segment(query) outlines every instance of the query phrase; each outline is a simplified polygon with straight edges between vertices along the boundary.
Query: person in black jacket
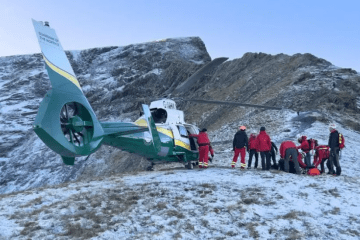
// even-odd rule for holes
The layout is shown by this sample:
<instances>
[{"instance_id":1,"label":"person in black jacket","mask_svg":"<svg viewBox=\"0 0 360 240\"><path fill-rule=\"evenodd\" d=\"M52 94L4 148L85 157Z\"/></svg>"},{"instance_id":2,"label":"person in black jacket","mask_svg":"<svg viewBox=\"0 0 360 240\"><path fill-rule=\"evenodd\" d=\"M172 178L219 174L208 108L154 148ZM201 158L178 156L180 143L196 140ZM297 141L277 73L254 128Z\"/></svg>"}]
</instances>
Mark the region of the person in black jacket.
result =
<instances>
[{"instance_id":1,"label":"person in black jacket","mask_svg":"<svg viewBox=\"0 0 360 240\"><path fill-rule=\"evenodd\" d=\"M339 150L340 152L339 145L339 134L337 130L336 129L336 125L333 123L332 122L329 126L330 134L329 138L328 145L330 148L330 156L328 162L329 171L328 174L334 174L334 164L336 168L336 174L338 177L341 173L341 167L339 163Z\"/></svg>"},{"instance_id":2,"label":"person in black jacket","mask_svg":"<svg viewBox=\"0 0 360 240\"><path fill-rule=\"evenodd\" d=\"M239 130L235 135L233 141L233 147L234 155L233 160L231 165L234 169L239 155L240 153L241 159L241 169L245 169L246 165L245 160L246 151L248 147L248 138L246 132L245 133L246 128L245 126L241 126L240 125Z\"/></svg>"},{"instance_id":3,"label":"person in black jacket","mask_svg":"<svg viewBox=\"0 0 360 240\"><path fill-rule=\"evenodd\" d=\"M270 155L272 159L273 163L273 165L271 167L275 169L278 169L278 166L276 160L276 156L278 152L278 149L274 142L271 142L271 150Z\"/></svg>"}]
</instances>

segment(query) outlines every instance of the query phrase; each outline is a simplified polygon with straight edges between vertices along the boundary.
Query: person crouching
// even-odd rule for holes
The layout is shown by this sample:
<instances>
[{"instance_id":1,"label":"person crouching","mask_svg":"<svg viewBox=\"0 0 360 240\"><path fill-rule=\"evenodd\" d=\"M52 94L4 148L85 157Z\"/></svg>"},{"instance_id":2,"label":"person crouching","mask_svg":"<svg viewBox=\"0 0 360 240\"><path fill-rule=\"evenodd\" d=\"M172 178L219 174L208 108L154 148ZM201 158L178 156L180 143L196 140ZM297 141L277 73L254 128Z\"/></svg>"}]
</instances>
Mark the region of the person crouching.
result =
<instances>
[{"instance_id":1,"label":"person crouching","mask_svg":"<svg viewBox=\"0 0 360 240\"><path fill-rule=\"evenodd\" d=\"M235 135L233 141L233 147L234 155L233 160L231 166L233 168L235 168L235 165L237 161L239 155L240 153L241 159L241 169L245 169L246 165L245 161L246 151L247 147L248 149L248 138L246 132L245 133L246 128L245 126L241 126L240 125L239 130Z\"/></svg>"},{"instance_id":2,"label":"person crouching","mask_svg":"<svg viewBox=\"0 0 360 240\"><path fill-rule=\"evenodd\" d=\"M297 160L298 160L298 152L295 143L289 140L290 141L285 141L281 143L280 148L280 157L283 159L284 163L284 171L289 173L289 163L292 159L293 164L294 163L296 174L300 174L301 173L299 163ZM280 166L280 161L279 164Z\"/></svg>"}]
</instances>

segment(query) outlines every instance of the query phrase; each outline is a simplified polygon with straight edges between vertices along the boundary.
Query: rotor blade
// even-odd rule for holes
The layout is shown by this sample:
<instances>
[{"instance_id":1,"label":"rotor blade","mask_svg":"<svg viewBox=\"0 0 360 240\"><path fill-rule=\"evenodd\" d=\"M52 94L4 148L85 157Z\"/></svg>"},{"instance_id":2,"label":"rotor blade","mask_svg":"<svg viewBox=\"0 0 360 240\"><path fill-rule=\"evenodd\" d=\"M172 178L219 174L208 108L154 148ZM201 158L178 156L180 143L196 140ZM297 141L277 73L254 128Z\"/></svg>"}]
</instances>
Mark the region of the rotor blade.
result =
<instances>
[{"instance_id":1,"label":"rotor blade","mask_svg":"<svg viewBox=\"0 0 360 240\"><path fill-rule=\"evenodd\" d=\"M36 114L38 113L38 111L35 111L31 112L21 113L22 116L24 116Z\"/></svg>"},{"instance_id":2,"label":"rotor blade","mask_svg":"<svg viewBox=\"0 0 360 240\"><path fill-rule=\"evenodd\" d=\"M180 85L176 87L176 88L173 92L173 94L177 94L178 93L183 92L191 88L203 75L207 73L212 69L219 65L228 59L228 58L223 57L221 58L217 58L213 60L209 63L203 66Z\"/></svg>"},{"instance_id":3,"label":"rotor blade","mask_svg":"<svg viewBox=\"0 0 360 240\"><path fill-rule=\"evenodd\" d=\"M224 101L210 100L192 99L182 99L180 100L187 101L202 103L212 104L227 105L232 105L248 107L262 108L269 109L278 110L282 110L282 108L269 106L261 105L248 104L236 102Z\"/></svg>"},{"instance_id":4,"label":"rotor blade","mask_svg":"<svg viewBox=\"0 0 360 240\"><path fill-rule=\"evenodd\" d=\"M66 117L69 121L69 115L67 105L66 103L65 106Z\"/></svg>"},{"instance_id":5,"label":"rotor blade","mask_svg":"<svg viewBox=\"0 0 360 240\"><path fill-rule=\"evenodd\" d=\"M72 134L73 136L73 131L70 129L69 128L69 133L71 142L74 143L73 137Z\"/></svg>"},{"instance_id":6,"label":"rotor blade","mask_svg":"<svg viewBox=\"0 0 360 240\"><path fill-rule=\"evenodd\" d=\"M78 108L76 103L74 102L73 101L72 106L74 111L74 115L75 117L78 113Z\"/></svg>"},{"instance_id":7,"label":"rotor blade","mask_svg":"<svg viewBox=\"0 0 360 240\"><path fill-rule=\"evenodd\" d=\"M75 136L75 141L79 143L79 146L81 144L79 140L76 135L76 132L73 132L74 138Z\"/></svg>"},{"instance_id":8,"label":"rotor blade","mask_svg":"<svg viewBox=\"0 0 360 240\"><path fill-rule=\"evenodd\" d=\"M127 99L117 100L110 102L98 103L94 103L90 104L93 106L102 105L110 105L124 103L134 102L132 103L143 102L143 103L150 102L155 100L162 99L158 97L147 97L145 98L135 98Z\"/></svg>"}]
</instances>

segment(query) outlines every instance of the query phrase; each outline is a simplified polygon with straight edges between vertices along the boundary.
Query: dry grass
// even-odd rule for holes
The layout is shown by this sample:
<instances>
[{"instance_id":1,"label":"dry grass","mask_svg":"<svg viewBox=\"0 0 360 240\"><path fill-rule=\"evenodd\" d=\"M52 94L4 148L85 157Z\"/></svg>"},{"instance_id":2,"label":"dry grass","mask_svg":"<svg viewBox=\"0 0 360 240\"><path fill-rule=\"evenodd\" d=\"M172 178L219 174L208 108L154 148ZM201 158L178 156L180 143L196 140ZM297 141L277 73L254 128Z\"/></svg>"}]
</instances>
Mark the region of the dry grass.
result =
<instances>
[{"instance_id":1,"label":"dry grass","mask_svg":"<svg viewBox=\"0 0 360 240\"><path fill-rule=\"evenodd\" d=\"M170 217L176 217L181 219L185 218L185 215L182 213L175 210L170 210L166 212L166 215Z\"/></svg>"},{"instance_id":2,"label":"dry grass","mask_svg":"<svg viewBox=\"0 0 360 240\"><path fill-rule=\"evenodd\" d=\"M259 238L260 236L259 232L256 230L256 226L258 226L258 224L256 223L249 223L245 225L247 230L248 230L249 234L252 238Z\"/></svg>"},{"instance_id":3,"label":"dry grass","mask_svg":"<svg viewBox=\"0 0 360 240\"><path fill-rule=\"evenodd\" d=\"M333 188L335 189L331 189L323 191L324 194L331 195L337 198L341 196L340 195L337 189L338 188Z\"/></svg>"},{"instance_id":4,"label":"dry grass","mask_svg":"<svg viewBox=\"0 0 360 240\"><path fill-rule=\"evenodd\" d=\"M306 212L300 211L294 211L294 210L284 215L279 217L280 218L291 220L294 219L299 219L299 216L306 216L307 214Z\"/></svg>"},{"instance_id":5,"label":"dry grass","mask_svg":"<svg viewBox=\"0 0 360 240\"><path fill-rule=\"evenodd\" d=\"M159 209L159 211L167 208L167 206L165 202L160 202L156 204L155 207L158 211Z\"/></svg>"},{"instance_id":6,"label":"dry grass","mask_svg":"<svg viewBox=\"0 0 360 240\"><path fill-rule=\"evenodd\" d=\"M334 207L330 212L330 214L337 215L341 214L340 213L340 208L336 207Z\"/></svg>"},{"instance_id":7,"label":"dry grass","mask_svg":"<svg viewBox=\"0 0 360 240\"><path fill-rule=\"evenodd\" d=\"M31 201L30 201L26 204L19 206L23 208L29 207L34 205L38 205L42 203L42 198L41 196L37 198L36 198Z\"/></svg>"}]
</instances>

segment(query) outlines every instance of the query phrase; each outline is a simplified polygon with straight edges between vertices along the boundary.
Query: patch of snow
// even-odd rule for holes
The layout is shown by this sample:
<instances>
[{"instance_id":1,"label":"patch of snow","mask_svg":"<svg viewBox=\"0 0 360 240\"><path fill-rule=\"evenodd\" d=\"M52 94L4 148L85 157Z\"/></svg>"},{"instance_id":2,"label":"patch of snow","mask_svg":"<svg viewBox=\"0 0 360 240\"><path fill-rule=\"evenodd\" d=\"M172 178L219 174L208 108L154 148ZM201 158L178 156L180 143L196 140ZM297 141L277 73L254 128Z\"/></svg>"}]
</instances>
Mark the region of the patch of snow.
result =
<instances>
[{"instance_id":1,"label":"patch of snow","mask_svg":"<svg viewBox=\"0 0 360 240\"><path fill-rule=\"evenodd\" d=\"M72 55L75 62L77 62L81 56L81 51L79 50L71 50L70 52Z\"/></svg>"}]
</instances>

